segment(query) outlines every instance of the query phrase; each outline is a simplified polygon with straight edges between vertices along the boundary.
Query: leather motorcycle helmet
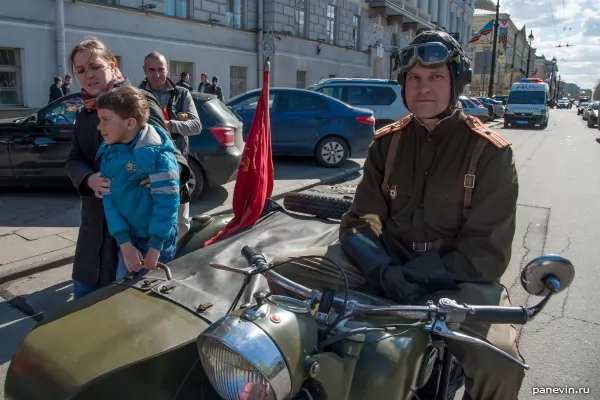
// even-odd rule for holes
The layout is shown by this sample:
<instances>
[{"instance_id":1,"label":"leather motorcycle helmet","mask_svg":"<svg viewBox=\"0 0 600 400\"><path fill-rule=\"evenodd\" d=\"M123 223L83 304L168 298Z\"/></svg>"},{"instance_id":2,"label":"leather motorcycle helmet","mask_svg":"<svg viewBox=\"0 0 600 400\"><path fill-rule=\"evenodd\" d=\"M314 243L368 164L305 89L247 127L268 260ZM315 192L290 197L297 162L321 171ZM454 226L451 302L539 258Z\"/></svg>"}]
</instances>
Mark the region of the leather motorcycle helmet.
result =
<instances>
[{"instance_id":1,"label":"leather motorcycle helmet","mask_svg":"<svg viewBox=\"0 0 600 400\"><path fill-rule=\"evenodd\" d=\"M472 76L471 64L465 53L458 42L450 35L446 32L429 30L423 32L418 35L404 48L400 52L398 58L399 71L397 79L402 88L401 92L404 103L407 107L405 92L406 73L418 62L426 67L436 67L442 65L448 65L450 70L451 80L451 99L446 111L440 114L436 117L441 119L449 115L448 111L455 109L460 95L465 86L471 82Z\"/></svg>"}]
</instances>

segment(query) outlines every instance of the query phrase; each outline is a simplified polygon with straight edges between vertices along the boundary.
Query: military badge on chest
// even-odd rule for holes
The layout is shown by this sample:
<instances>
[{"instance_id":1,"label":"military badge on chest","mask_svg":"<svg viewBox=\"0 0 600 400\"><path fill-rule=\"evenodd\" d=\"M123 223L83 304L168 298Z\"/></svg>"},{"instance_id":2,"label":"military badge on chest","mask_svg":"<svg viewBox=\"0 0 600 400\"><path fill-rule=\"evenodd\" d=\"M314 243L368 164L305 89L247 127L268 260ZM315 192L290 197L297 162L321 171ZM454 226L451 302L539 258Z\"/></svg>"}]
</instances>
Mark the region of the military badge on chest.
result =
<instances>
[{"instance_id":1,"label":"military badge on chest","mask_svg":"<svg viewBox=\"0 0 600 400\"><path fill-rule=\"evenodd\" d=\"M136 172L136 165L135 161L128 161L126 165L126 169L128 173L132 174Z\"/></svg>"},{"instance_id":2,"label":"military badge on chest","mask_svg":"<svg viewBox=\"0 0 600 400\"><path fill-rule=\"evenodd\" d=\"M395 185L393 185L389 187L389 192L388 190L389 196L392 200L396 199L397 195L397 186Z\"/></svg>"}]
</instances>

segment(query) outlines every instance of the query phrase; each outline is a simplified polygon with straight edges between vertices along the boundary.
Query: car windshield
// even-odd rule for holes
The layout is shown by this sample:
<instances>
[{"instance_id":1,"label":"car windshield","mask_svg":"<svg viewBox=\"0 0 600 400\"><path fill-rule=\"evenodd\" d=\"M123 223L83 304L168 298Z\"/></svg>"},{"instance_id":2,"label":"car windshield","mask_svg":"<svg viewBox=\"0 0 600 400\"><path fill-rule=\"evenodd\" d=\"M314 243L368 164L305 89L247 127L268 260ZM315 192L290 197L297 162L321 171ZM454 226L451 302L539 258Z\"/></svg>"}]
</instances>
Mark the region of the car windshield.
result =
<instances>
[{"instance_id":1,"label":"car windshield","mask_svg":"<svg viewBox=\"0 0 600 400\"><path fill-rule=\"evenodd\" d=\"M538 105L542 105L546 103L545 98L545 91L514 91L510 93L506 104L525 104L529 105L533 104Z\"/></svg>"},{"instance_id":2,"label":"car windshield","mask_svg":"<svg viewBox=\"0 0 600 400\"><path fill-rule=\"evenodd\" d=\"M585 107L589 104L586 102L582 102L584 103L580 103L580 104L581 107Z\"/></svg>"}]
</instances>

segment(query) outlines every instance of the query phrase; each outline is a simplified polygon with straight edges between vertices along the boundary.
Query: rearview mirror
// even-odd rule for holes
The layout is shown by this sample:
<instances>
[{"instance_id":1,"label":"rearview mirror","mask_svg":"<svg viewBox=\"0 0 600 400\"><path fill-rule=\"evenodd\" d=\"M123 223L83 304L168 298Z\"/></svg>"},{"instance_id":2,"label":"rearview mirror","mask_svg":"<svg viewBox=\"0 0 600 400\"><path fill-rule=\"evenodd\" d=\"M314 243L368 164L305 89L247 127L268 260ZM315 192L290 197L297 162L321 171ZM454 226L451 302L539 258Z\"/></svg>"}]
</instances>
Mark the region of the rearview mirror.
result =
<instances>
[{"instance_id":1,"label":"rearview mirror","mask_svg":"<svg viewBox=\"0 0 600 400\"><path fill-rule=\"evenodd\" d=\"M545 296L553 292L558 293L563 291L568 288L574 279L575 271L573 264L566 258L556 255L544 255L536 258L529 262L524 268L521 274L521 283L524 288L529 294L537 296Z\"/></svg>"},{"instance_id":2,"label":"rearview mirror","mask_svg":"<svg viewBox=\"0 0 600 400\"><path fill-rule=\"evenodd\" d=\"M37 126L37 114L33 114L28 118L28 122L30 126Z\"/></svg>"}]
</instances>

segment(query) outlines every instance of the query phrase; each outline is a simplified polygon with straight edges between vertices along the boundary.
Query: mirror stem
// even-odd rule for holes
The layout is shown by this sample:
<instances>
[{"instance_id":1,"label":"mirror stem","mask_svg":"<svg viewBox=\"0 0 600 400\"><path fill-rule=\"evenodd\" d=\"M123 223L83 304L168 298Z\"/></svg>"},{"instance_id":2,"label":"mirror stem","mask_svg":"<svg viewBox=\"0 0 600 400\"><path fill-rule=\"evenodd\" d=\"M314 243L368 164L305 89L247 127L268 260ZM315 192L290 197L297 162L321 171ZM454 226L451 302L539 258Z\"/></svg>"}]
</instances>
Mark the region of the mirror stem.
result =
<instances>
[{"instance_id":1,"label":"mirror stem","mask_svg":"<svg viewBox=\"0 0 600 400\"><path fill-rule=\"evenodd\" d=\"M554 294L555 293L551 293L546 296L536 305L532 307L527 309L528 317L529 320L533 319L535 316L541 312L549 300Z\"/></svg>"}]
</instances>

